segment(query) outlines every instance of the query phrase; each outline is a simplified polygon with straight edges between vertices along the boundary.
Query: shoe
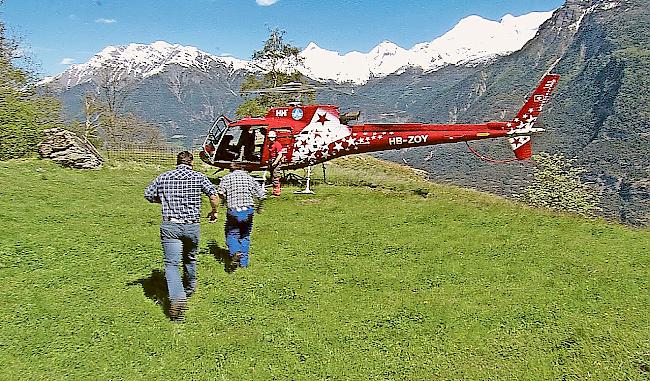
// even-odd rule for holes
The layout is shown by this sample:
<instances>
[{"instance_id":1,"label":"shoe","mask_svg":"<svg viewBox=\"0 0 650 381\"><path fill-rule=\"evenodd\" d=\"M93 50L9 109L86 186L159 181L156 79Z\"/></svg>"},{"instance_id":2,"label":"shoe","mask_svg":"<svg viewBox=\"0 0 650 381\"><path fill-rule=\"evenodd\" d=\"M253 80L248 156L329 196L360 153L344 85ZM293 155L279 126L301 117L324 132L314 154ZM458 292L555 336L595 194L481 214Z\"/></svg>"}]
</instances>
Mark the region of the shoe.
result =
<instances>
[{"instance_id":1,"label":"shoe","mask_svg":"<svg viewBox=\"0 0 650 381\"><path fill-rule=\"evenodd\" d=\"M183 282L183 286L186 297L186 299L188 299L195 293L197 286L197 281L195 280L192 282L188 281L184 274Z\"/></svg>"},{"instance_id":2,"label":"shoe","mask_svg":"<svg viewBox=\"0 0 650 381\"><path fill-rule=\"evenodd\" d=\"M238 252L232 256L230 266L230 272L234 272L236 270L240 267L240 261L242 257L242 254Z\"/></svg>"},{"instance_id":3,"label":"shoe","mask_svg":"<svg viewBox=\"0 0 650 381\"><path fill-rule=\"evenodd\" d=\"M169 312L169 316L172 321L179 322L183 322L184 320L184 316L187 309L187 302L185 301L178 301L180 302L173 303L170 305Z\"/></svg>"}]
</instances>

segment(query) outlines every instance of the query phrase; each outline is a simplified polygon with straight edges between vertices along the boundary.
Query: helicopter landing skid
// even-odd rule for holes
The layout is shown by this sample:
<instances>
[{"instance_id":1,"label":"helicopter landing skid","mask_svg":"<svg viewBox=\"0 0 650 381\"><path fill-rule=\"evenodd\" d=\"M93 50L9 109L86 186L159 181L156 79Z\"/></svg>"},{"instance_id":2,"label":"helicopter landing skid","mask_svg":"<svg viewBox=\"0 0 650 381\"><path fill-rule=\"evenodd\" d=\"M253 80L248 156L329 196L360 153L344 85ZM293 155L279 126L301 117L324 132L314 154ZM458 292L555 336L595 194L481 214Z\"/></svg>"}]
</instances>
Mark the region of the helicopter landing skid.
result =
<instances>
[{"instance_id":1,"label":"helicopter landing skid","mask_svg":"<svg viewBox=\"0 0 650 381\"><path fill-rule=\"evenodd\" d=\"M308 166L306 179L304 176L302 179L305 179L306 185L304 190L300 191L294 191L294 194L314 194L314 193L310 188L311 167L312 166ZM297 177L301 177L297 175L293 174L289 174L289 175L293 175Z\"/></svg>"}]
</instances>

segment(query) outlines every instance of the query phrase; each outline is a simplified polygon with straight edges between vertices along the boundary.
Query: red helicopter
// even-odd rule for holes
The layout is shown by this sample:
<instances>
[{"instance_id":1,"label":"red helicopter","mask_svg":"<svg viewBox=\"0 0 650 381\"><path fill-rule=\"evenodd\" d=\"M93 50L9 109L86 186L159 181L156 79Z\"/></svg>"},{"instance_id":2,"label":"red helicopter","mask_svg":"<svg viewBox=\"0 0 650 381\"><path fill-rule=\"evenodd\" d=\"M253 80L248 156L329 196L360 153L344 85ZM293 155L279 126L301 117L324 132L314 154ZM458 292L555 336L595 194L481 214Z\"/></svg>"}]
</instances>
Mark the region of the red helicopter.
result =
<instances>
[{"instance_id":1,"label":"red helicopter","mask_svg":"<svg viewBox=\"0 0 650 381\"><path fill-rule=\"evenodd\" d=\"M533 126L558 82L560 75L547 73L513 120L471 124L376 123L352 124L359 116L359 112L340 114L338 107L333 105L309 105L291 104L285 107L275 107L270 109L265 117L248 117L233 121L222 115L213 124L204 141L200 157L206 164L221 168L229 168L233 162L238 162L242 168L253 171L266 170L268 166L270 145L268 134L274 132L283 147L284 158L280 169L294 169L307 167L346 155L412 147L494 138L507 138L518 160L529 159L532 154L531 135L545 130ZM298 88L287 85L282 91L289 92Z\"/></svg>"}]
</instances>

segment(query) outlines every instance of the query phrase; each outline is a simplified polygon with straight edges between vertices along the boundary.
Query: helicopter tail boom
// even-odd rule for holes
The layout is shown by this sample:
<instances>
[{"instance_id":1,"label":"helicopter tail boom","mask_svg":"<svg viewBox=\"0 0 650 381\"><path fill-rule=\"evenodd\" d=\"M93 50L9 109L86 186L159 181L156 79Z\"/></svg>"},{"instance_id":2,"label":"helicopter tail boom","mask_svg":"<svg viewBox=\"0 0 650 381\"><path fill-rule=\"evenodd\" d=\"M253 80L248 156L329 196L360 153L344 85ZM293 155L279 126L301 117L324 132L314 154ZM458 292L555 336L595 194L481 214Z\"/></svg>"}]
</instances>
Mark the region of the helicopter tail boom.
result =
<instances>
[{"instance_id":1,"label":"helicopter tail boom","mask_svg":"<svg viewBox=\"0 0 650 381\"><path fill-rule=\"evenodd\" d=\"M508 140L515 155L520 160L529 159L532 155L532 142L531 138L532 134L543 132L545 129L533 127L544 106L550 98L550 95L557 85L560 76L557 74L546 74L538 86L528 99L517 115L507 126L511 128L508 134Z\"/></svg>"}]
</instances>

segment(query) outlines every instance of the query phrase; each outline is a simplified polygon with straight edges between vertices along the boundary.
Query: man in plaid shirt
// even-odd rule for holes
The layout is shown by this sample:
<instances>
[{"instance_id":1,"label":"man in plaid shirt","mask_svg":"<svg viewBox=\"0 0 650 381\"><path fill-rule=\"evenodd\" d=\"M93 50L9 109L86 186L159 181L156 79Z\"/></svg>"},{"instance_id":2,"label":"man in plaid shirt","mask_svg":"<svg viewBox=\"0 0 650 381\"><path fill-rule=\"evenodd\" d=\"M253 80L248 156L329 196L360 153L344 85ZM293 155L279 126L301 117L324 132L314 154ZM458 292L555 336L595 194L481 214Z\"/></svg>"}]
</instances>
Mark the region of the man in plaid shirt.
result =
<instances>
[{"instance_id":1,"label":"man in plaid shirt","mask_svg":"<svg viewBox=\"0 0 650 381\"><path fill-rule=\"evenodd\" d=\"M164 254L165 275L169 294L170 304L169 316L174 320L182 320L187 303L187 299L195 292L197 283L196 268L196 258L200 233L199 222L201 210L201 192L209 197L212 207L212 211L209 216L211 220L215 219L219 199L216 188L204 174L192 170L193 162L193 155L187 151L178 153L176 169L163 173L150 183L144 192L145 199L153 203L160 203L162 207L162 220L160 228L160 237ZM183 276L182 281L179 272L179 266L182 260L183 266Z\"/></svg>"},{"instance_id":2,"label":"man in plaid shirt","mask_svg":"<svg viewBox=\"0 0 650 381\"><path fill-rule=\"evenodd\" d=\"M231 167L232 172L222 178L218 188L218 194L225 201L227 208L225 227L225 240L228 247L231 258L231 270L233 271L240 267L247 267L249 260L250 239L253 223L253 216L255 208L255 200L258 201L257 210L261 212L261 204L266 196L263 189L257 181L246 172L241 169L238 163L234 163Z\"/></svg>"}]
</instances>

